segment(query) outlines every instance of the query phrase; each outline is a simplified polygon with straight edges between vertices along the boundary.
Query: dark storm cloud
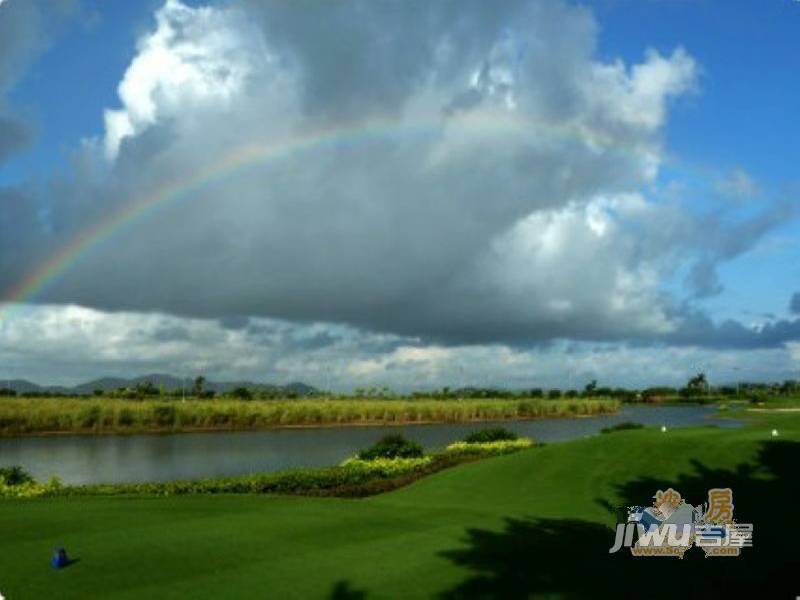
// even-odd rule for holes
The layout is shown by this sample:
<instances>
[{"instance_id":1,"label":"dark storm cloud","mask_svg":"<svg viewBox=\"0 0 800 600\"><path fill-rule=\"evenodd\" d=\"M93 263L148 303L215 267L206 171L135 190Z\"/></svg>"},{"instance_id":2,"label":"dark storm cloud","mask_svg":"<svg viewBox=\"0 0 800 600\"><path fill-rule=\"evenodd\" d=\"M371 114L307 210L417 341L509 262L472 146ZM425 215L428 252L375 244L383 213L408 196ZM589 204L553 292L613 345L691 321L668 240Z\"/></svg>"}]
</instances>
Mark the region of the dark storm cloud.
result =
<instances>
[{"instance_id":1,"label":"dark storm cloud","mask_svg":"<svg viewBox=\"0 0 800 600\"><path fill-rule=\"evenodd\" d=\"M184 327L176 326L172 326L170 327L164 327L157 329L151 333L152 339L158 342L189 341L191 337L189 330Z\"/></svg>"},{"instance_id":2,"label":"dark storm cloud","mask_svg":"<svg viewBox=\"0 0 800 600\"><path fill-rule=\"evenodd\" d=\"M445 0L439 2L403 1L374 2L362 0L346 3L317 3L300 8L292 1L262 2L246 0L247 9L257 16L268 40L284 59L295 64L301 76L303 106L309 113L332 119L360 119L369 114L401 111L408 97L432 78L444 83L462 74L465 66L479 64L484 61L495 43L511 27L523 30L534 20L539 21L534 25L548 41L553 37L551 30L560 18L569 19L562 33L569 38L566 45L584 35L591 39L594 33L594 23L581 10L568 8L559 2L530 2L515 0L499 3ZM570 56L576 48L570 47Z\"/></svg>"},{"instance_id":3,"label":"dark storm cloud","mask_svg":"<svg viewBox=\"0 0 800 600\"><path fill-rule=\"evenodd\" d=\"M252 315L313 323L326 322L442 343L544 344L555 338L590 340L666 340L703 345L751 343L747 334L679 312L660 284L683 265L694 265L687 282L698 296L717 291L716 266L750 249L778 219L771 211L735 222L723 218L699 228L685 209L649 202L639 191L656 181L661 149L661 135L671 101L693 87L697 67L687 52L647 53L637 68L600 61L594 54L596 26L589 12L562 2L352 2L348 3L240 2L200 11L171 0L158 13L159 34L144 38L120 86L120 107L106 114L106 137L76 152L73 177L50 183L45 201L13 218L0 212L0 289L5 288L93 224L166 187L192 189L84 254L43 299L110 310L155 311L215 319L228 334L279 339L282 330L226 315ZM247 144L273 144L320 129L349 132L234 172L201 187L186 185ZM339 336L317 331L285 342L305 351L337 346ZM761 338L775 340L791 335L791 327ZM397 340L373 338L368 343L391 347Z\"/></svg>"},{"instance_id":4,"label":"dark storm cloud","mask_svg":"<svg viewBox=\"0 0 800 600\"><path fill-rule=\"evenodd\" d=\"M729 319L716 324L706 315L697 312L693 312L684 316L680 330L665 337L665 341L678 345L691 345L722 349L728 348L749 349L769 348L782 346L788 342L800 342L800 319L784 319L770 322L758 327L748 327L737 321Z\"/></svg>"},{"instance_id":5,"label":"dark storm cloud","mask_svg":"<svg viewBox=\"0 0 800 600\"><path fill-rule=\"evenodd\" d=\"M308 337L292 338L293 346L302 351L310 351L317 350L331 346L337 343L341 339L327 331L321 331Z\"/></svg>"},{"instance_id":6,"label":"dark storm cloud","mask_svg":"<svg viewBox=\"0 0 800 600\"><path fill-rule=\"evenodd\" d=\"M232 330L239 330L248 328L251 322L250 318L245 316L232 315L230 316L225 316L218 319L218 323L222 328Z\"/></svg>"}]
</instances>

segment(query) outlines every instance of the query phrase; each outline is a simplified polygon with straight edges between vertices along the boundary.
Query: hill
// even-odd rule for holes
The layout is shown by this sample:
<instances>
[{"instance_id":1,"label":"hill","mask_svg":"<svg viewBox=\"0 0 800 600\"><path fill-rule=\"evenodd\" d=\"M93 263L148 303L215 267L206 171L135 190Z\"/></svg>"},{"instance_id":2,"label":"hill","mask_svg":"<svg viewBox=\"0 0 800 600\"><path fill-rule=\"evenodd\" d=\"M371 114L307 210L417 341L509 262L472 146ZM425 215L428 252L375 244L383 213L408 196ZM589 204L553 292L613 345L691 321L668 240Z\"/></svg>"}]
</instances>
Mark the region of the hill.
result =
<instances>
[{"instance_id":1,"label":"hill","mask_svg":"<svg viewBox=\"0 0 800 600\"><path fill-rule=\"evenodd\" d=\"M106 393L123 388L132 388L149 381L157 388L170 392L183 389L189 390L193 387L194 378L187 377L183 378L168 374L153 373L131 378L107 377L96 379L72 386L42 385L26 380L20 379L4 381L0 380L0 388L13 390L19 394L28 393L44 393L90 395L99 390ZM238 388L246 388L256 390L290 393L303 396L313 395L319 391L313 386L300 382L291 382L285 385L280 385L254 382L246 380L230 381L209 381L204 382L204 389L220 393L226 393Z\"/></svg>"}]
</instances>

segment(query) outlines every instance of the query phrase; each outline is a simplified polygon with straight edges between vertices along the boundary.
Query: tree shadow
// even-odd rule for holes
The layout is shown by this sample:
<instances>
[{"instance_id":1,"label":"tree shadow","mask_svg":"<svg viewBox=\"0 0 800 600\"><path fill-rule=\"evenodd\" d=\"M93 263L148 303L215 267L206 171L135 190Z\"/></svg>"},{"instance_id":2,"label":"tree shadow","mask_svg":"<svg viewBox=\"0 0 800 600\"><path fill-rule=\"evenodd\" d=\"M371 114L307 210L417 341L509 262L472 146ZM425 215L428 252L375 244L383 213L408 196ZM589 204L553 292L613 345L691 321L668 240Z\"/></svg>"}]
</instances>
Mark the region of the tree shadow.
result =
<instances>
[{"instance_id":1,"label":"tree shadow","mask_svg":"<svg viewBox=\"0 0 800 600\"><path fill-rule=\"evenodd\" d=\"M769 442L762 445L754 464L742 464L731 470L709 468L697 461L693 462L694 473L681 475L675 482L646 477L623 483L615 490L626 506L649 504L656 490L674 487L693 505L706 501L708 488L729 487L733 489L734 516L739 523L754 523L753 548L743 548L741 557L706 557L700 548L691 548L682 560L671 557L633 557L627 548L609 555L615 536L611 528L598 523L573 519L507 519L504 531L468 530L468 547L443 553L452 561L471 570L473 574L455 588L442 594L441 598L526 598L532 596L551 596L569 598L687 597L692 598L784 597L794 598L800 590L800 556L793 534L796 530L793 502L800 456L800 444L789 442ZM619 519L622 513L606 500L600 499L600 503Z\"/></svg>"},{"instance_id":2,"label":"tree shadow","mask_svg":"<svg viewBox=\"0 0 800 600\"><path fill-rule=\"evenodd\" d=\"M340 580L335 583L330 595L330 600L366 600L366 595L365 591L353 589L350 583L344 580Z\"/></svg>"}]
</instances>

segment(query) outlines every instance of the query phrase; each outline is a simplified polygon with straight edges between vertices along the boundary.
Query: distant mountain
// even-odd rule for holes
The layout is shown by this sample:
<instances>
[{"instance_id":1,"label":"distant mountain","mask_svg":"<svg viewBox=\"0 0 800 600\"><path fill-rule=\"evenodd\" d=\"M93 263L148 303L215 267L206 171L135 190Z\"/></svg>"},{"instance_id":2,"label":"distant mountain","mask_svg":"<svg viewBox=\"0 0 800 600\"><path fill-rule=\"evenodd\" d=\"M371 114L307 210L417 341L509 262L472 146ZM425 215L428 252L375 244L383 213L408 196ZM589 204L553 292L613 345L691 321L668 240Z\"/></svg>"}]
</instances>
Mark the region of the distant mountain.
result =
<instances>
[{"instance_id":1,"label":"distant mountain","mask_svg":"<svg viewBox=\"0 0 800 600\"><path fill-rule=\"evenodd\" d=\"M312 395L320 392L314 387L301 382L292 382L283 386L284 391L293 392L300 396L308 395Z\"/></svg>"},{"instance_id":2,"label":"distant mountain","mask_svg":"<svg viewBox=\"0 0 800 600\"><path fill-rule=\"evenodd\" d=\"M21 380L0 380L0 388L5 389L10 389L15 391L18 393L25 393L42 391L44 388L36 384L26 380Z\"/></svg>"},{"instance_id":3,"label":"distant mountain","mask_svg":"<svg viewBox=\"0 0 800 600\"><path fill-rule=\"evenodd\" d=\"M133 380L128 380L121 378L115 378L107 377L74 386L71 390L75 393L82 394L91 394L98 389L106 392L118 389L122 387L128 387L134 385Z\"/></svg>"},{"instance_id":4,"label":"distant mountain","mask_svg":"<svg viewBox=\"0 0 800 600\"><path fill-rule=\"evenodd\" d=\"M124 388L133 388L142 383L151 382L155 387L169 392L182 389L191 390L194 384L194 378L182 378L167 374L155 373L131 378L104 377L73 386L51 386L41 385L25 380L0 380L0 389L8 388L20 394L25 393L53 393L91 395L97 390L109 392ZM226 393L241 387L256 390L292 393L298 395L312 395L318 392L316 388L301 382L292 382L284 386L265 383L258 383L244 380L240 381L222 381L218 382L207 380L204 384L203 389L220 393Z\"/></svg>"}]
</instances>

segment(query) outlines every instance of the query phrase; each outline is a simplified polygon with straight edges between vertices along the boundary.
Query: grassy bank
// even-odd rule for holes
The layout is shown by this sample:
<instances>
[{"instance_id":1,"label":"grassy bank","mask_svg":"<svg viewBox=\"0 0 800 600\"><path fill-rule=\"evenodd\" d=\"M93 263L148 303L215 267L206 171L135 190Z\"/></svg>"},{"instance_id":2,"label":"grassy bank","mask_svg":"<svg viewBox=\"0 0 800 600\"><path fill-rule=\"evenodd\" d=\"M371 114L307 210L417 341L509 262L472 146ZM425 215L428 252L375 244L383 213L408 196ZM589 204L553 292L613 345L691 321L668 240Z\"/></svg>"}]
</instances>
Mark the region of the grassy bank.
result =
<instances>
[{"instance_id":1,"label":"grassy bank","mask_svg":"<svg viewBox=\"0 0 800 600\"><path fill-rule=\"evenodd\" d=\"M747 408L766 409L793 409L800 408L800 397L790 397L771 397L755 402L751 402L747 404Z\"/></svg>"},{"instance_id":2,"label":"grassy bank","mask_svg":"<svg viewBox=\"0 0 800 600\"><path fill-rule=\"evenodd\" d=\"M174 432L197 430L253 430L280 427L303 426L326 426L352 424L387 424L441 422L462 422L553 417L568 417L616 412L621 404L617 400L597 399L546 400L541 399L437 400L288 400L284 401L200 400L127 400L104 398L75 399L71 398L36 399L0 398L0 435L6 436L51 433L79 433L90 434L143 432L147 431Z\"/></svg>"},{"instance_id":3,"label":"grassy bank","mask_svg":"<svg viewBox=\"0 0 800 600\"><path fill-rule=\"evenodd\" d=\"M402 487L418 479L456 465L482 458L514 453L534 447L532 440L524 438L514 440L483 443L455 442L444 451L412 458L381 458L363 459L354 457L334 466L318 468L299 468L279 472L197 480L64 486L56 477L44 483L32 479L22 482L4 481L4 470L0 468L0 498L40 498L44 497L138 495L165 496L207 494L263 494L267 493L310 496L363 497L373 495Z\"/></svg>"},{"instance_id":4,"label":"grassy bank","mask_svg":"<svg viewBox=\"0 0 800 600\"><path fill-rule=\"evenodd\" d=\"M770 509L792 499L800 450L800 417L791 414L753 415L751 425L737 429L696 428L663 432L650 428L617 432L470 463L439 472L402 489L366 499L307 498L261 495L78 497L2 501L0 511L0 591L10 598L277 597L284 598L491 598L564 597L568 598L675 597L674 581L690 596L706 598L795 597L800 563L784 512ZM692 503L703 501L709 487L732 487L737 521L754 523L754 545L740 557L705 559L696 547L684 559L634 558L628 553L609 554L620 507L649 503L655 491L670 486L680 491ZM52 572L47 563L54 545L63 544L78 561L62 572Z\"/></svg>"}]
</instances>

